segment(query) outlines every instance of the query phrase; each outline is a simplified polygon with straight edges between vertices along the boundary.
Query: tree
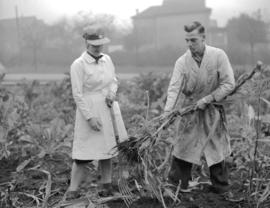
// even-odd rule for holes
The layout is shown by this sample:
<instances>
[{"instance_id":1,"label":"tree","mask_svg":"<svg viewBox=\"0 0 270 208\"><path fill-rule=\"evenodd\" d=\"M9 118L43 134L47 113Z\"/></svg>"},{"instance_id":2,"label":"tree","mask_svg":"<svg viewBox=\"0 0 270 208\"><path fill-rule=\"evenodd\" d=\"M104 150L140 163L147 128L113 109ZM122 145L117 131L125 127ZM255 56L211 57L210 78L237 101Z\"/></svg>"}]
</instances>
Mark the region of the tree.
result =
<instances>
[{"instance_id":1,"label":"tree","mask_svg":"<svg viewBox=\"0 0 270 208\"><path fill-rule=\"evenodd\" d=\"M229 20L227 24L227 28L230 44L234 46L238 45L240 45L236 43L239 42L245 45L249 45L250 49L250 51L251 61L254 62L255 58L254 54L255 48L256 45L260 43L267 43L267 24L261 19L261 15L258 15L261 13L257 13L257 15L253 17L247 14L242 14L238 17L235 17Z\"/></svg>"},{"instance_id":2,"label":"tree","mask_svg":"<svg viewBox=\"0 0 270 208\"><path fill-rule=\"evenodd\" d=\"M80 35L80 37L82 36L82 32L84 27L97 24L104 28L106 35L107 36L114 41L121 38L128 33L130 29L128 25L126 24L122 24L123 22L120 24L118 20L115 16L108 14L94 14L90 12L85 13L81 12L74 16L71 21L73 26L73 31Z\"/></svg>"},{"instance_id":3,"label":"tree","mask_svg":"<svg viewBox=\"0 0 270 208\"><path fill-rule=\"evenodd\" d=\"M52 25L50 25L50 27L48 37L50 43L48 47L52 48L56 48L61 51L67 53L73 51L73 50L77 52L80 47L79 46L80 37L76 36L78 35L74 33L74 26L72 25L70 20L64 17L60 19Z\"/></svg>"},{"instance_id":4,"label":"tree","mask_svg":"<svg viewBox=\"0 0 270 208\"><path fill-rule=\"evenodd\" d=\"M38 52L40 51L44 44L45 44L48 30L48 26L42 21L35 18L34 17L31 21L24 25L22 25L22 33L23 47L27 52L27 48L28 49L32 50L33 56L33 64L36 72L38 69Z\"/></svg>"}]
</instances>

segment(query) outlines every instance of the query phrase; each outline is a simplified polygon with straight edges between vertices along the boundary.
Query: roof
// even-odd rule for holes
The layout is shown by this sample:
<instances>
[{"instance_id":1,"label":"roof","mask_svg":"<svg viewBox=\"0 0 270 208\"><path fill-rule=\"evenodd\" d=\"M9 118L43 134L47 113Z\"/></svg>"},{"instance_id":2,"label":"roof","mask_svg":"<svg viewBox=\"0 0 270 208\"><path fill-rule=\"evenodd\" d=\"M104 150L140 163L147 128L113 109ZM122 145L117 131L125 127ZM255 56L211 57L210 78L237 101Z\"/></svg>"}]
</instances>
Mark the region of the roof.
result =
<instances>
[{"instance_id":1,"label":"roof","mask_svg":"<svg viewBox=\"0 0 270 208\"><path fill-rule=\"evenodd\" d=\"M172 5L165 5L161 6L155 6L149 7L149 8L134 16L132 17L135 19L145 18L149 18L161 16L173 15L175 14L179 15L184 14L203 13L210 13L211 11L211 9L206 7L204 8L189 8L189 9L178 6Z\"/></svg>"}]
</instances>

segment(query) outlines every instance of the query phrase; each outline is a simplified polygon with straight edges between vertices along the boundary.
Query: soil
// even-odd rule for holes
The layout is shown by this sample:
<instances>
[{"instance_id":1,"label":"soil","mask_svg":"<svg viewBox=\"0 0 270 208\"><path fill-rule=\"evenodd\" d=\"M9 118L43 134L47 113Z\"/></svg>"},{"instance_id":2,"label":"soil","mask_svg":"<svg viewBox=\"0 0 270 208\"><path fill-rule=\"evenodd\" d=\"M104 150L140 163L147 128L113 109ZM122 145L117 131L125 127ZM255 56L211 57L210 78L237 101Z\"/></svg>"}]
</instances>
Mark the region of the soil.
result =
<instances>
[{"instance_id":1,"label":"soil","mask_svg":"<svg viewBox=\"0 0 270 208\"><path fill-rule=\"evenodd\" d=\"M17 166L19 162L18 160L13 160L7 159L3 158L5 159L0 160L0 184L3 184L9 182L12 178L11 174L12 174L13 171L15 171Z\"/></svg>"},{"instance_id":2,"label":"soil","mask_svg":"<svg viewBox=\"0 0 270 208\"><path fill-rule=\"evenodd\" d=\"M37 196L41 199L44 198L46 186L48 179L47 175L39 171L31 170L28 168L37 163L37 162L30 163L23 171L16 173L16 168L21 161L18 161L10 159L0 159L0 191L1 197L0 206L1 208L10 207L10 208L14 207L31 208L38 207L34 198L29 197L29 195ZM182 203L175 204L168 199L165 200L167 207L188 208L243 208L254 207L253 205L249 205L246 201L238 199L246 198L242 187L236 183L232 187L233 198L229 200L224 196L209 192L202 188L194 190L190 193L182 193L178 196ZM39 163L39 170L45 170L51 173L52 179L51 195L48 201L48 207L55 207L61 200L68 186L70 174L71 161L64 156L58 155L51 157L46 157L41 161ZM96 187L88 188L92 185L96 183L99 177L96 171L91 167L89 167L90 173L81 187L81 193L96 196ZM133 208L163 208L162 203L150 197L142 197L136 201L130 206ZM110 201L106 205L111 208L125 208L126 206L123 201ZM25 193L29 194L28 196L21 193ZM235 177L235 182L238 182Z\"/></svg>"}]
</instances>

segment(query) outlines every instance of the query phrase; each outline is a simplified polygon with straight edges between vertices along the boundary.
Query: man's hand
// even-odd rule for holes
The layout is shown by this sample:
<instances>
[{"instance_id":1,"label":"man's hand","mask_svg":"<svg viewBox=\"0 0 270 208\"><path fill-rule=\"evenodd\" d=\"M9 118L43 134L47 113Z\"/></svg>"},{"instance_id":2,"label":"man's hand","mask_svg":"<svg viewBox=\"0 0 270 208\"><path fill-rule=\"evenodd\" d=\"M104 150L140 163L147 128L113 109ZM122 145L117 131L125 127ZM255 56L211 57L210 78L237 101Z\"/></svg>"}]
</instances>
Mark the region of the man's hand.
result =
<instances>
[{"instance_id":1,"label":"man's hand","mask_svg":"<svg viewBox=\"0 0 270 208\"><path fill-rule=\"evenodd\" d=\"M214 100L213 96L212 95L208 95L202 98L198 101L197 102L195 108L196 109L204 110L206 106Z\"/></svg>"},{"instance_id":2,"label":"man's hand","mask_svg":"<svg viewBox=\"0 0 270 208\"><path fill-rule=\"evenodd\" d=\"M105 101L108 107L111 108L113 103L115 99L115 96L111 95L108 95L105 99Z\"/></svg>"},{"instance_id":3,"label":"man's hand","mask_svg":"<svg viewBox=\"0 0 270 208\"><path fill-rule=\"evenodd\" d=\"M90 127L92 129L95 131L100 131L102 127L101 123L99 119L95 117L94 117L92 118L91 118L87 120Z\"/></svg>"}]
</instances>

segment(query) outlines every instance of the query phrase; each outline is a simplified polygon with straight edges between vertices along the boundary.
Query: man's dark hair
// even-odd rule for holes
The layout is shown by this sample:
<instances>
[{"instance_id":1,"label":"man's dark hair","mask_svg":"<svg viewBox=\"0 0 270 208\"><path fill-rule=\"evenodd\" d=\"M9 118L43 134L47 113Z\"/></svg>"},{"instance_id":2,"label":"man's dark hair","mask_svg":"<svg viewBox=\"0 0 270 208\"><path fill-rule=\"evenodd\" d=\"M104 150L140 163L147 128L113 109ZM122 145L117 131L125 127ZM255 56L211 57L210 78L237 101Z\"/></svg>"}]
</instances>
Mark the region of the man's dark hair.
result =
<instances>
[{"instance_id":1,"label":"man's dark hair","mask_svg":"<svg viewBox=\"0 0 270 208\"><path fill-rule=\"evenodd\" d=\"M197 31L201 34L204 34L205 32L205 28L200 22L196 21L192 22L191 24L187 25L184 26L184 30L187 32L191 32L197 29L199 30Z\"/></svg>"}]
</instances>

